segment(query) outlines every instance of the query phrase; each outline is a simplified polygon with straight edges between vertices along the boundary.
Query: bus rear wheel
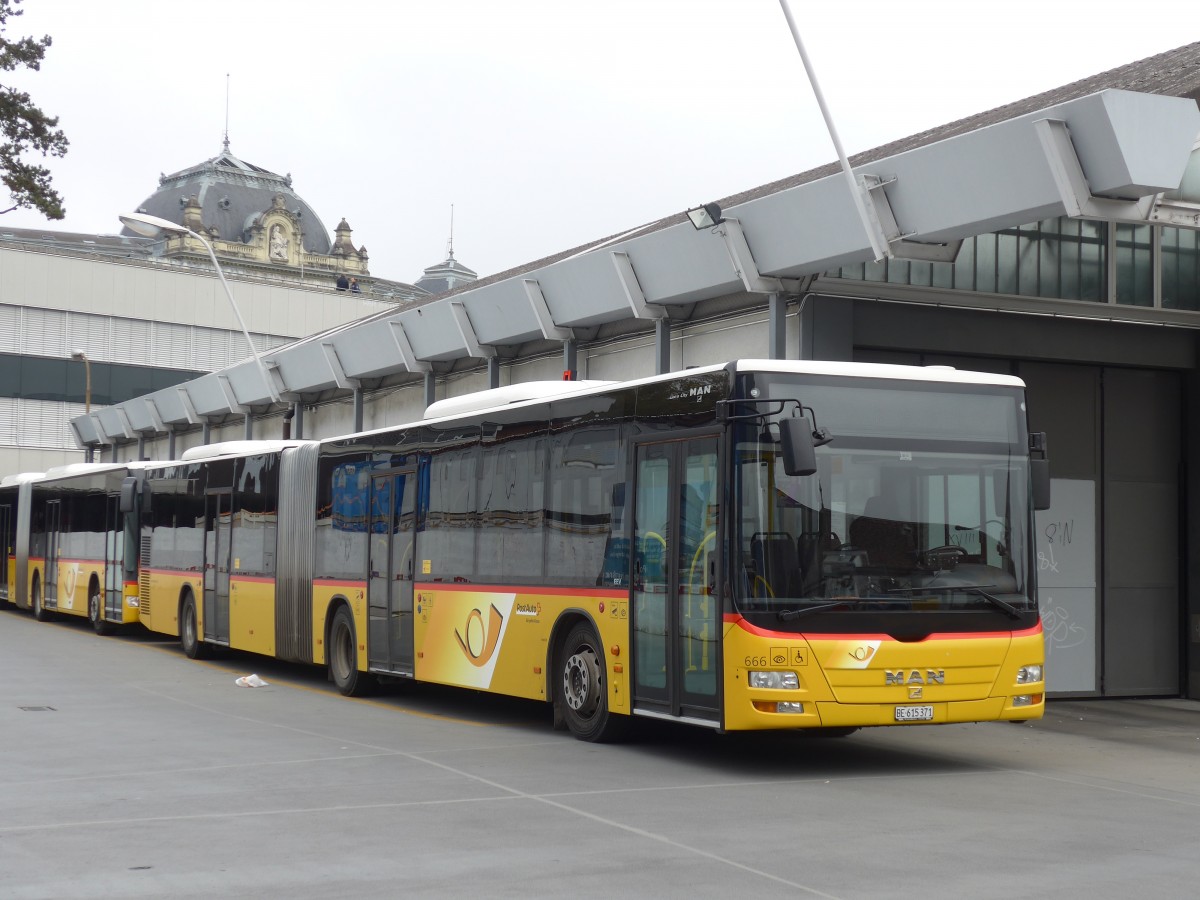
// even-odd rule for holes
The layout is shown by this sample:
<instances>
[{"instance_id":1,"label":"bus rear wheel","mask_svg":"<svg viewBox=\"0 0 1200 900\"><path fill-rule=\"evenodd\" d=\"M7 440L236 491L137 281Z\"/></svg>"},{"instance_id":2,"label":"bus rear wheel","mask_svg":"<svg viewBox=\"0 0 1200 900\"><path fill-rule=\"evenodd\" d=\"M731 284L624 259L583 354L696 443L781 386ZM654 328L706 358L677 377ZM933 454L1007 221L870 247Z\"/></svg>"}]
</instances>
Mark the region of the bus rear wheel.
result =
<instances>
[{"instance_id":1,"label":"bus rear wheel","mask_svg":"<svg viewBox=\"0 0 1200 900\"><path fill-rule=\"evenodd\" d=\"M90 623L97 634L103 636L112 633L112 625L104 619L101 596L98 589L94 588L89 594L88 613Z\"/></svg>"},{"instance_id":2,"label":"bus rear wheel","mask_svg":"<svg viewBox=\"0 0 1200 900\"><path fill-rule=\"evenodd\" d=\"M374 686L374 679L368 674L360 671L357 666L357 645L354 620L347 606L340 606L335 613L330 626L327 648L330 679L344 696L362 696L370 693Z\"/></svg>"},{"instance_id":3,"label":"bus rear wheel","mask_svg":"<svg viewBox=\"0 0 1200 900\"><path fill-rule=\"evenodd\" d=\"M580 622L571 629L561 647L558 657L559 682L555 694L555 703L568 728L576 738L591 742L607 742L619 739L627 729L628 717L611 714L608 708L608 693L603 650L592 626L586 622Z\"/></svg>"},{"instance_id":4,"label":"bus rear wheel","mask_svg":"<svg viewBox=\"0 0 1200 900\"><path fill-rule=\"evenodd\" d=\"M182 603L180 615L180 639L183 651L188 658L195 659L203 659L207 657L209 648L203 641L198 629L196 609L194 597L189 593Z\"/></svg>"}]
</instances>

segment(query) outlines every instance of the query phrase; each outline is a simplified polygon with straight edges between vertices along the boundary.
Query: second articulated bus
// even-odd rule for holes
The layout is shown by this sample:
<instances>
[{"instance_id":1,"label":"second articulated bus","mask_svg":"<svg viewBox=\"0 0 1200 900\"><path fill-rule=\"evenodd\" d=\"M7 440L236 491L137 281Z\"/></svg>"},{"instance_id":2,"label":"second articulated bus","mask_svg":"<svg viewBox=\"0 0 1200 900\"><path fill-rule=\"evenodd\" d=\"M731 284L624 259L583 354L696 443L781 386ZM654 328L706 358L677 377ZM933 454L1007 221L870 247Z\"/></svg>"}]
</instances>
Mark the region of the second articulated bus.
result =
<instances>
[{"instance_id":1,"label":"second articulated bus","mask_svg":"<svg viewBox=\"0 0 1200 900\"><path fill-rule=\"evenodd\" d=\"M4 536L8 559L5 575L6 599L44 621L56 615L86 617L98 633L106 634L114 627L138 622L137 572L139 473L147 463L74 464L8 479L0 487L0 536Z\"/></svg>"},{"instance_id":2,"label":"second articulated bus","mask_svg":"<svg viewBox=\"0 0 1200 900\"><path fill-rule=\"evenodd\" d=\"M1041 437L1027 432L1023 384L1016 378L948 369L790 361L744 360L625 383L569 382L518 385L435 403L420 422L320 442L238 443L193 451L183 461L147 467L142 499L140 620L151 630L179 636L190 657L219 645L327 667L342 693L360 693L382 676L459 686L553 703L556 721L586 740L611 740L636 716L672 719L724 730L812 728L841 733L863 726L1037 718L1043 712L1043 639L1034 588L1033 511L1048 485Z\"/></svg>"}]
</instances>

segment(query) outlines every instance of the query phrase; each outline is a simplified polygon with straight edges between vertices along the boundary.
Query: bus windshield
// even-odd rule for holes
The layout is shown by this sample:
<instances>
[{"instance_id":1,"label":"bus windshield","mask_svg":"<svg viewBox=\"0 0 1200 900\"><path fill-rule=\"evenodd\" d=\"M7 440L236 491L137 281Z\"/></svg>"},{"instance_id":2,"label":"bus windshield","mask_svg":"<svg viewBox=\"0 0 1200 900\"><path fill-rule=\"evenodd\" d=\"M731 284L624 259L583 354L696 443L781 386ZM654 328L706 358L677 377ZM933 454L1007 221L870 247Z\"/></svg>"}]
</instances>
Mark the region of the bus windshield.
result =
<instances>
[{"instance_id":1,"label":"bus windshield","mask_svg":"<svg viewBox=\"0 0 1200 900\"><path fill-rule=\"evenodd\" d=\"M758 374L745 377L735 433L734 458L741 577L735 577L735 603L744 614L768 613L772 628L794 620L800 630L810 630L824 619L885 612L964 612L983 610L1015 620L1037 611L1030 589L1028 470L1022 393L1015 387L911 381L815 382L792 375ZM806 476L787 476L780 457L778 419L799 414L798 402L832 440L816 449L818 473Z\"/></svg>"}]
</instances>

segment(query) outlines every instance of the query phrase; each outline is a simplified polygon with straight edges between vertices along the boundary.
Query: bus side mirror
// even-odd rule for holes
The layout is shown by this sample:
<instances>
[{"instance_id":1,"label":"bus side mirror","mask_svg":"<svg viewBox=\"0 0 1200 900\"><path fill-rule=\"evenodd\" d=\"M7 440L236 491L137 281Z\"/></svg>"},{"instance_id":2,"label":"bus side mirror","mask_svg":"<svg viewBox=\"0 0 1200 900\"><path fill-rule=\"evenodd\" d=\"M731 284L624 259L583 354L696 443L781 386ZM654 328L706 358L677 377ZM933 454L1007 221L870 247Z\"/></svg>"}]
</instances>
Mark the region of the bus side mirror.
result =
<instances>
[{"instance_id":1,"label":"bus side mirror","mask_svg":"<svg viewBox=\"0 0 1200 900\"><path fill-rule=\"evenodd\" d=\"M1041 511L1048 510L1051 504L1051 491L1049 463L1047 459L1031 459L1030 465L1033 493L1033 505L1035 510Z\"/></svg>"},{"instance_id":2,"label":"bus side mirror","mask_svg":"<svg viewBox=\"0 0 1200 900\"><path fill-rule=\"evenodd\" d=\"M779 421L781 448L781 454L785 473L791 476L805 476L814 474L817 470L814 441L812 431L806 418L800 417L784 418Z\"/></svg>"},{"instance_id":3,"label":"bus side mirror","mask_svg":"<svg viewBox=\"0 0 1200 900\"><path fill-rule=\"evenodd\" d=\"M1051 484L1049 463L1046 450L1046 436L1044 432L1030 434L1029 438L1030 452L1030 475L1031 479L1034 509L1039 511L1048 510L1051 504Z\"/></svg>"},{"instance_id":4,"label":"bus side mirror","mask_svg":"<svg viewBox=\"0 0 1200 900\"><path fill-rule=\"evenodd\" d=\"M119 508L121 513L126 514L133 512L138 508L138 480L133 476L126 476L121 482L119 502Z\"/></svg>"}]
</instances>

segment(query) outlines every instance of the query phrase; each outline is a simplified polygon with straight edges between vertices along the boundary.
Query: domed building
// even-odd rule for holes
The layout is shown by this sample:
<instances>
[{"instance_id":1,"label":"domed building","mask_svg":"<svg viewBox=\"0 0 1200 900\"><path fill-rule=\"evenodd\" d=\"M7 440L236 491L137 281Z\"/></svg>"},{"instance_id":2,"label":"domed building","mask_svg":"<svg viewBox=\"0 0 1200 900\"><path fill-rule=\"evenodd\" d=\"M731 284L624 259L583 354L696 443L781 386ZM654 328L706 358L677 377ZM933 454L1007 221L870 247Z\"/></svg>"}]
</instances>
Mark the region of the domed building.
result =
<instances>
[{"instance_id":1,"label":"domed building","mask_svg":"<svg viewBox=\"0 0 1200 900\"><path fill-rule=\"evenodd\" d=\"M416 286L434 295L440 295L477 280L478 274L455 259L452 244L448 247L448 256L446 260L425 269L421 278L417 280Z\"/></svg>"},{"instance_id":2,"label":"domed building","mask_svg":"<svg viewBox=\"0 0 1200 900\"><path fill-rule=\"evenodd\" d=\"M411 300L427 296L430 292L409 284L371 277L368 266L369 256L365 246L354 246L351 228L343 217L335 229L333 239L315 211L293 189L291 175L280 175L241 159L231 152L227 137L219 155L173 174L160 176L158 189L137 207L137 211L184 225L209 240L225 272L274 280L300 280L308 284L344 290L353 278L365 293L393 300ZM207 252L200 243L188 235L169 235L155 244L154 254L188 264L209 265ZM126 228L121 234L131 236L135 233Z\"/></svg>"},{"instance_id":3,"label":"domed building","mask_svg":"<svg viewBox=\"0 0 1200 900\"><path fill-rule=\"evenodd\" d=\"M81 452L68 425L72 418L95 409L135 441L142 436L144 423L127 421L107 407L226 367L248 356L247 333L256 350L269 360L275 349L309 335L430 298L430 292L411 284L371 276L367 249L354 243L350 225L342 218L331 233L314 210L294 190L291 178L244 161L231 152L227 138L219 155L160 179L157 189L136 207L140 212L186 226L210 243L231 288L228 293L214 276L213 262L202 242L190 235L140 236L126 228L120 235L13 228L0 230L0 332L0 474L39 470L80 460ZM197 411L193 423L207 430L212 419ZM238 314L227 300L236 294ZM349 290L353 278L359 291Z\"/></svg>"}]
</instances>

